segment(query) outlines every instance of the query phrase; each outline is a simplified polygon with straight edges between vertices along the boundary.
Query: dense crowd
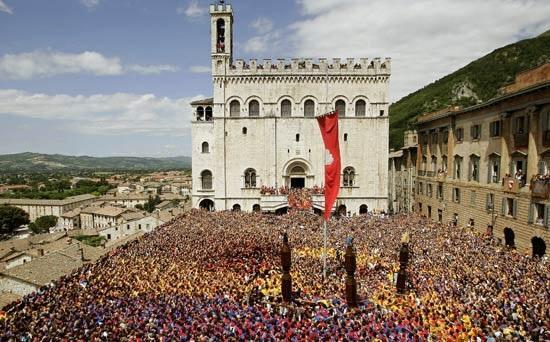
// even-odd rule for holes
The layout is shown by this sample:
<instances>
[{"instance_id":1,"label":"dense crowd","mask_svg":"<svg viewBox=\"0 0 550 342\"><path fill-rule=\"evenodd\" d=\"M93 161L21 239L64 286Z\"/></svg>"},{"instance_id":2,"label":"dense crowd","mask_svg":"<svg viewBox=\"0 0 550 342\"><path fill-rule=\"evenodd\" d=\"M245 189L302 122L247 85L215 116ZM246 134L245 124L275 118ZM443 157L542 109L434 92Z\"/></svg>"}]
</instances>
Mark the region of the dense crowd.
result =
<instances>
[{"instance_id":1,"label":"dense crowd","mask_svg":"<svg viewBox=\"0 0 550 342\"><path fill-rule=\"evenodd\" d=\"M6 317L0 323L0 341L51 340L119 340L124 341L159 340L316 340L324 339L396 341L461 340L497 341L502 340L550 340L550 266L548 262L505 249L488 236L480 236L456 227L431 223L417 216L401 215L385 218L370 216L345 217L330 222L328 276L323 280L320 260L322 253L321 217L300 210L290 215L274 216L256 213L191 211L157 230L112 251L95 263L87 265L30 295L4 308ZM342 263L344 246L352 235L357 256L356 279L359 285L360 306L356 309L347 308L343 293L345 273ZM292 250L292 275L295 302L287 305L280 302L280 265L279 250L283 232L288 232ZM393 283L398 266L398 253L401 234L409 232L411 242L410 289L406 295L398 296Z\"/></svg>"},{"instance_id":2,"label":"dense crowd","mask_svg":"<svg viewBox=\"0 0 550 342\"><path fill-rule=\"evenodd\" d=\"M312 209L312 198L313 190L304 188L302 189L292 189L288 192L287 199L289 206L290 211L294 209L297 210L308 210Z\"/></svg>"}]
</instances>

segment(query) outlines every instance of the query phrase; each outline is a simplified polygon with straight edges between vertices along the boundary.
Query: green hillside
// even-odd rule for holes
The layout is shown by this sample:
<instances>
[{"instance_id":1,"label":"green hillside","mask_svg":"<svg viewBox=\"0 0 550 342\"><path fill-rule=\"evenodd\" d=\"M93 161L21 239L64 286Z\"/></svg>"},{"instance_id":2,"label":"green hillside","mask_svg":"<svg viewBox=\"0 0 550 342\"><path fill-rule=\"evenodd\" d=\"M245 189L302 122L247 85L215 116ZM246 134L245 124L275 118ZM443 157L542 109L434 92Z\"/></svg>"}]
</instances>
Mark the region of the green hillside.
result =
<instances>
[{"instance_id":1,"label":"green hillside","mask_svg":"<svg viewBox=\"0 0 550 342\"><path fill-rule=\"evenodd\" d=\"M169 170L191 168L191 157L185 157L157 158L135 157L101 157L79 156L68 156L56 154L43 154L26 152L17 154L0 155L0 171L5 172L21 171L32 172L59 171L69 170L73 171L80 170L119 170L123 171L144 170Z\"/></svg>"},{"instance_id":2,"label":"green hillside","mask_svg":"<svg viewBox=\"0 0 550 342\"><path fill-rule=\"evenodd\" d=\"M403 133L409 126L414 123L417 116L423 113L438 110L452 105L467 106L494 98L497 94L497 90L504 85L514 80L517 73L523 70L531 68L550 61L550 30L537 37L520 41L498 49L454 72L426 86L419 90L404 97L390 106L390 147L399 148L403 145Z\"/></svg>"}]
</instances>

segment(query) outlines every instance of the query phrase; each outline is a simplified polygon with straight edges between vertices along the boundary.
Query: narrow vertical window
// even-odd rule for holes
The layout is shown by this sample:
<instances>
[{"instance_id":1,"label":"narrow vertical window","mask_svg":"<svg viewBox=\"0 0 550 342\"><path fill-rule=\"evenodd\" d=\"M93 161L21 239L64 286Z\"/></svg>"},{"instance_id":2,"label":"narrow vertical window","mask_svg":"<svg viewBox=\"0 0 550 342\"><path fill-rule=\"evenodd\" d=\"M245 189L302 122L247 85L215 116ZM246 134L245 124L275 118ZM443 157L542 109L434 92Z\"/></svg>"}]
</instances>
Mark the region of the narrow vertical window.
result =
<instances>
[{"instance_id":1,"label":"narrow vertical window","mask_svg":"<svg viewBox=\"0 0 550 342\"><path fill-rule=\"evenodd\" d=\"M238 100L232 100L230 104L230 116L232 117L236 117L240 116L240 104Z\"/></svg>"},{"instance_id":2,"label":"narrow vertical window","mask_svg":"<svg viewBox=\"0 0 550 342\"><path fill-rule=\"evenodd\" d=\"M315 105L314 101L309 99L310 100L306 100L304 104L304 116L307 117L314 117L315 115L314 113Z\"/></svg>"},{"instance_id":3,"label":"narrow vertical window","mask_svg":"<svg viewBox=\"0 0 550 342\"><path fill-rule=\"evenodd\" d=\"M258 101L257 100L253 100L249 102L249 116L252 117L258 117L259 115L260 106Z\"/></svg>"},{"instance_id":4,"label":"narrow vertical window","mask_svg":"<svg viewBox=\"0 0 550 342\"><path fill-rule=\"evenodd\" d=\"M346 106L345 101L340 99L341 100L337 100L335 104L335 108L338 113L338 116L341 117L345 117L346 111Z\"/></svg>"},{"instance_id":5,"label":"narrow vertical window","mask_svg":"<svg viewBox=\"0 0 550 342\"><path fill-rule=\"evenodd\" d=\"M292 114L292 108L291 101L287 99L286 99L281 102L281 116L284 117L290 117Z\"/></svg>"},{"instance_id":6,"label":"narrow vertical window","mask_svg":"<svg viewBox=\"0 0 550 342\"><path fill-rule=\"evenodd\" d=\"M363 100L361 99L356 101L355 110L355 115L359 117L363 117L366 116L366 102Z\"/></svg>"}]
</instances>

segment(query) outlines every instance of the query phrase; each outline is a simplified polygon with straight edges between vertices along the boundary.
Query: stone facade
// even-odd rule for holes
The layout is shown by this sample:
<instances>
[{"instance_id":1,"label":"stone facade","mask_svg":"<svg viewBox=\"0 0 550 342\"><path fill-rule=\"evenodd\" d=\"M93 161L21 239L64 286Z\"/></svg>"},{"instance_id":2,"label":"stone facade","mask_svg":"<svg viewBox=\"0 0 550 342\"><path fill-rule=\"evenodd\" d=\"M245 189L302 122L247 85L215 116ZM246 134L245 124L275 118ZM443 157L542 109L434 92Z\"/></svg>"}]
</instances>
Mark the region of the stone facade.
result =
<instances>
[{"instance_id":1,"label":"stone facade","mask_svg":"<svg viewBox=\"0 0 550 342\"><path fill-rule=\"evenodd\" d=\"M109 242L114 241L132 235L139 233L146 233L152 231L160 225L164 223L157 217L153 215L129 221L120 224L115 227L111 227L101 230L99 233L100 236L104 236Z\"/></svg>"},{"instance_id":2,"label":"stone facade","mask_svg":"<svg viewBox=\"0 0 550 342\"><path fill-rule=\"evenodd\" d=\"M404 147L398 151L391 151L389 157L389 189L388 193L389 199L389 211L393 213L409 213L414 211L415 207L416 171L417 149L417 135L416 131L406 131L404 135Z\"/></svg>"},{"instance_id":3,"label":"stone facade","mask_svg":"<svg viewBox=\"0 0 550 342\"><path fill-rule=\"evenodd\" d=\"M20 296L24 296L36 291L40 288L40 285L31 283L14 277L11 277L0 274L0 293L6 292L10 293L14 293Z\"/></svg>"},{"instance_id":4,"label":"stone facade","mask_svg":"<svg viewBox=\"0 0 550 342\"><path fill-rule=\"evenodd\" d=\"M339 124L342 171L348 168L354 174L342 186L336 205L349 213L358 213L361 206L381 210L387 210L388 134L388 84L391 71L390 60L338 59L329 62L325 59L314 60L310 59L233 61L233 15L231 4L210 6L212 39L211 46L213 98L192 102L193 111L192 132L193 190L192 194L193 206L219 210L238 208L248 211L257 210L269 211L287 206L286 197L270 198L261 194L260 187L307 187L322 186L324 179L324 147L315 116L339 109ZM322 208L323 203L315 203L317 207Z\"/></svg>"},{"instance_id":5,"label":"stone facade","mask_svg":"<svg viewBox=\"0 0 550 342\"><path fill-rule=\"evenodd\" d=\"M461 226L468 226L493 234L507 245L539 255L546 254L546 245L550 239L549 229L550 223L550 79L548 72L542 80L540 69L534 69L535 77L523 74L517 77L522 87L510 85L505 89L514 89L490 101L461 110L454 108L421 116L418 121L419 148L417 162L416 203L418 212L437 221L455 223ZM547 70L549 65L543 65L542 69ZM530 78L536 83L527 83Z\"/></svg>"},{"instance_id":6,"label":"stone facade","mask_svg":"<svg viewBox=\"0 0 550 342\"><path fill-rule=\"evenodd\" d=\"M96 197L89 194L81 195L69 197L63 200L46 200L24 199L0 199L0 204L6 204L20 208L28 213L31 222L34 222L38 218L44 216L51 215L59 217L64 213L65 213L79 207L88 205L95 201Z\"/></svg>"}]
</instances>

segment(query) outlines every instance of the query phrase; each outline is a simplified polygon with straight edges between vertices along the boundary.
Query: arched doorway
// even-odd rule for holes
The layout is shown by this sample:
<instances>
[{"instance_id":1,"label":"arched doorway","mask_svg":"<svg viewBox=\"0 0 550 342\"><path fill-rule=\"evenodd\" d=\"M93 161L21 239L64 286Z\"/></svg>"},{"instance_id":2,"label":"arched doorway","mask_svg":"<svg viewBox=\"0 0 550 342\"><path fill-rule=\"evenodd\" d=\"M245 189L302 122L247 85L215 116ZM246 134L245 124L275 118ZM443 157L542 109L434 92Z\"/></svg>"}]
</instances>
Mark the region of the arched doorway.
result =
<instances>
[{"instance_id":1,"label":"arched doorway","mask_svg":"<svg viewBox=\"0 0 550 342\"><path fill-rule=\"evenodd\" d=\"M305 175L306 177L305 169L300 165L295 165L290 171L290 187L293 188L304 188L305 186Z\"/></svg>"},{"instance_id":2,"label":"arched doorway","mask_svg":"<svg viewBox=\"0 0 550 342\"><path fill-rule=\"evenodd\" d=\"M204 199L199 203L199 207L208 211L213 211L214 209L214 203L212 200L208 199Z\"/></svg>"},{"instance_id":3,"label":"arched doorway","mask_svg":"<svg viewBox=\"0 0 550 342\"><path fill-rule=\"evenodd\" d=\"M253 210L253 212L260 212L261 210L261 208L259 204L254 204L252 208Z\"/></svg>"},{"instance_id":4,"label":"arched doorway","mask_svg":"<svg viewBox=\"0 0 550 342\"><path fill-rule=\"evenodd\" d=\"M505 245L509 247L515 247L515 234L513 230L510 228L508 227L504 228Z\"/></svg>"},{"instance_id":5,"label":"arched doorway","mask_svg":"<svg viewBox=\"0 0 550 342\"><path fill-rule=\"evenodd\" d=\"M339 216L346 216L347 210L346 206L342 204L343 205L338 206L338 208L337 212Z\"/></svg>"},{"instance_id":6,"label":"arched doorway","mask_svg":"<svg viewBox=\"0 0 550 342\"><path fill-rule=\"evenodd\" d=\"M368 205L364 204L362 204L359 209L359 214L368 214Z\"/></svg>"},{"instance_id":7,"label":"arched doorway","mask_svg":"<svg viewBox=\"0 0 550 342\"><path fill-rule=\"evenodd\" d=\"M543 257L546 251L546 246L545 242L542 238L538 237L534 237L531 239L532 245L532 253L535 258L535 256L539 257Z\"/></svg>"},{"instance_id":8,"label":"arched doorway","mask_svg":"<svg viewBox=\"0 0 550 342\"><path fill-rule=\"evenodd\" d=\"M288 210L288 207L282 207L284 208L280 208L276 210L275 209L275 214L278 215L282 215L287 214Z\"/></svg>"},{"instance_id":9,"label":"arched doorway","mask_svg":"<svg viewBox=\"0 0 550 342\"><path fill-rule=\"evenodd\" d=\"M241 207L240 204L234 204L232 208L232 211L236 212L240 212L241 211Z\"/></svg>"}]
</instances>

